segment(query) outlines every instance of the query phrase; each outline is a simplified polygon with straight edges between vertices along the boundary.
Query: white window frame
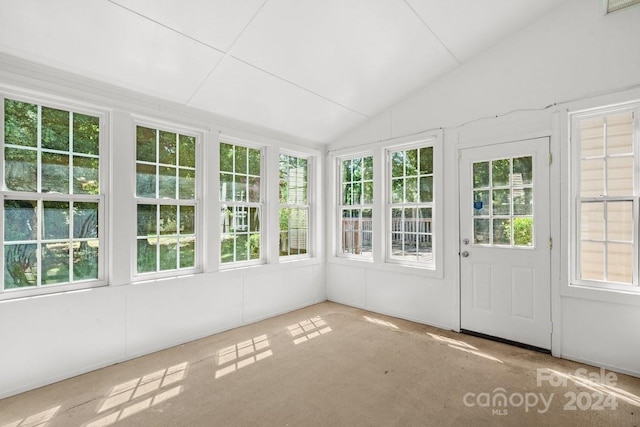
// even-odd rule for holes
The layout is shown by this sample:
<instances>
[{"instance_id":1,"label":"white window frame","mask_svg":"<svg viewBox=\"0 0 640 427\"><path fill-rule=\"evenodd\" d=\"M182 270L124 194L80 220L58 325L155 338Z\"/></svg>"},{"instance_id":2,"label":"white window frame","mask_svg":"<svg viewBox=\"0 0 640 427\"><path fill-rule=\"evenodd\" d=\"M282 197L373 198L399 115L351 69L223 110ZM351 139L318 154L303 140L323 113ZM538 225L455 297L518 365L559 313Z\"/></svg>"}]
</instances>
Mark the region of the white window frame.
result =
<instances>
[{"instance_id":1,"label":"white window frame","mask_svg":"<svg viewBox=\"0 0 640 427\"><path fill-rule=\"evenodd\" d=\"M3 284L0 288L0 301L9 299L79 290L108 285L108 273L107 269L109 253L109 225L106 219L106 212L108 212L109 176L109 150L108 115L107 111L90 106L77 104L71 101L63 100L42 95L24 95L18 92L1 90L0 95L0 148L2 152L3 160L0 164L0 168L2 203L0 203L0 235L3 239L2 261L0 265L0 276ZM100 189L98 195L68 194L14 191L6 189L4 163L5 142L4 137L4 108L5 98L36 105L39 111L44 107L97 117L99 121L99 171ZM98 275L97 279L57 284L51 284L20 288L4 289L4 203L6 199L13 200L34 200L38 201L37 218L38 224L42 224L43 219L42 204L46 201L83 202L98 203L98 234L97 238L99 247L98 256ZM41 133L38 131L37 145L34 149L39 159L42 153L41 140ZM42 277L41 264L41 253L37 252L37 266L40 278ZM40 247L43 235L39 232L35 243ZM72 186L72 174L69 178L69 185ZM40 128L40 112L37 126ZM75 240L71 233L69 241ZM38 179L38 188L41 183Z\"/></svg>"},{"instance_id":2,"label":"white window frame","mask_svg":"<svg viewBox=\"0 0 640 427\"><path fill-rule=\"evenodd\" d=\"M255 149L260 151L260 197L259 202L249 202L247 197L247 201L228 201L222 200L221 193L222 182L219 180L219 186L217 190L217 196L219 205L219 209L217 213L220 226L217 231L219 235L219 257L217 261L221 271L265 264L268 253L268 249L265 245L267 241L266 235L268 234L266 229L268 225L265 221L267 217L266 212L265 194L267 187L266 179L267 173L265 167L266 163L265 159L267 147L236 137L221 134L218 143L217 149L219 158L221 144L227 144L235 146L240 146L249 149ZM257 259L226 262L222 262L222 245L224 233L221 231L222 211L228 207L241 208L258 208L259 214L260 257ZM223 172L220 167L220 159L216 168L218 179Z\"/></svg>"},{"instance_id":3,"label":"white window frame","mask_svg":"<svg viewBox=\"0 0 640 427\"><path fill-rule=\"evenodd\" d=\"M137 126L153 129L157 131L169 132L195 138L196 151L195 156L195 199L177 199L154 197L138 197L136 181L137 177L136 167L134 166L134 196L136 207L134 214L135 231L132 241L133 258L132 269L134 281L147 280L196 274L203 271L203 247L201 190L202 186L202 146L203 134L195 129L168 122L144 118L135 118L133 125L134 165L138 165L137 154ZM156 271L144 272L138 272L137 255L138 257L137 209L139 205L195 206L194 232L195 240L195 263L194 267L159 270L158 267L160 260L157 253ZM156 150L156 159L155 166L159 165L159 150ZM155 194L159 194L159 185L157 185ZM155 221L160 221L158 216ZM180 165L176 164L177 170Z\"/></svg>"},{"instance_id":4,"label":"white window frame","mask_svg":"<svg viewBox=\"0 0 640 427\"><path fill-rule=\"evenodd\" d=\"M278 157L278 174L279 172L279 168L280 156L283 155L300 159L306 160L307 164L306 200L306 204L295 204L281 203L279 199L279 187L278 190L278 227L279 225L279 214L281 209L291 208L294 209L306 209L307 215L306 250L306 254L281 255L279 249L278 252L279 262L285 262L311 258L312 245L311 236L313 235L312 222L312 206L310 201L312 196L311 189L313 166L313 157L307 154L305 155L299 153L295 153L287 150L280 150ZM280 235L283 231L280 227L277 238L279 247Z\"/></svg>"},{"instance_id":5,"label":"white window frame","mask_svg":"<svg viewBox=\"0 0 640 427\"><path fill-rule=\"evenodd\" d=\"M372 152L360 152L336 158L337 188L336 192L338 199L336 215L337 222L336 233L336 257L369 262L373 262L375 257L375 248L373 218L375 214L375 200L370 203L365 203L348 205L344 204L343 183L343 162L359 158L363 159L371 156L373 165L372 170L372 180L373 196L375 199L375 185L377 172L375 168L375 154ZM348 209L371 210L372 214L371 225L372 223L371 237L372 241L371 246L371 252L366 255L360 254L356 254L344 252L343 243L343 226L342 213L344 209ZM364 188L361 193L364 195ZM360 234L363 234L361 229Z\"/></svg>"},{"instance_id":6,"label":"white window frame","mask_svg":"<svg viewBox=\"0 0 640 427\"><path fill-rule=\"evenodd\" d=\"M633 144L634 168L636 172L640 169L640 101L598 107L568 113L570 163L569 167L571 183L570 188L570 221L572 225L570 229L570 286L581 287L616 292L620 291L625 292L640 293L639 267L640 223L639 215L640 211L640 173L634 177L634 195L623 196L581 197L579 194L581 178L580 173L580 147L579 128L576 121L584 118L605 116L619 113L634 112L634 125ZM579 214L581 201L596 201L633 201L633 257L634 263L632 284L580 279L580 218Z\"/></svg>"},{"instance_id":7,"label":"white window frame","mask_svg":"<svg viewBox=\"0 0 640 427\"><path fill-rule=\"evenodd\" d=\"M386 147L385 152L385 213L386 217L385 238L385 263L408 266L433 270L437 270L437 244L439 235L441 235L439 224L441 216L437 212L437 208L439 204L439 182L442 178L440 171L436 168L436 164L440 163L437 159L439 153L436 147L436 138L414 141L402 144ZM428 148L432 148L432 198L432 202L422 202L392 203L392 194L393 190L392 185L392 163L391 158L393 152L417 149L419 153L420 148ZM392 208L405 208L407 207L424 208L431 208L431 228L432 260L429 262L422 262L403 259L392 258L392 246L393 240L391 237L393 225Z\"/></svg>"}]
</instances>

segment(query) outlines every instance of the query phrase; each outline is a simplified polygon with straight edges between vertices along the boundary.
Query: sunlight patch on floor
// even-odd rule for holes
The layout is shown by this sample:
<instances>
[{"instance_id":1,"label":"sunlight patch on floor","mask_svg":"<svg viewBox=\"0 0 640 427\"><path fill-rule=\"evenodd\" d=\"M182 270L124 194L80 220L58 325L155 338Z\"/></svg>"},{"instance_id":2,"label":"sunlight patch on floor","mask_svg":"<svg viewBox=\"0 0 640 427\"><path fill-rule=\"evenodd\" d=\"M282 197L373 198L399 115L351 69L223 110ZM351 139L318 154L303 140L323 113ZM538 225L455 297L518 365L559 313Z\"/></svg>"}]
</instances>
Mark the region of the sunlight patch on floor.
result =
<instances>
[{"instance_id":1,"label":"sunlight patch on floor","mask_svg":"<svg viewBox=\"0 0 640 427\"><path fill-rule=\"evenodd\" d=\"M332 331L331 327L327 326L327 323L319 316L317 316L312 318L304 320L295 324L288 326L287 329L289 333L294 339L293 341L295 345L302 343Z\"/></svg>"}]
</instances>

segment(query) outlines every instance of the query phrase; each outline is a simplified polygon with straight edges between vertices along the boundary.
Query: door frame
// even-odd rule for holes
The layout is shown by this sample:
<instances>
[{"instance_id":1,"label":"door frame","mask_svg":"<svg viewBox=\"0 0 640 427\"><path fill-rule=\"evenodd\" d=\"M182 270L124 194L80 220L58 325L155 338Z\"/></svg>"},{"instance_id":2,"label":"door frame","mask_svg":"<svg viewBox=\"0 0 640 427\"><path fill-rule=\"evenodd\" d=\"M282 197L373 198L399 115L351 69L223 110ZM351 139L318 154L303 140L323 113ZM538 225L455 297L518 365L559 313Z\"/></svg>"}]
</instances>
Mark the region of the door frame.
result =
<instances>
[{"instance_id":1,"label":"door frame","mask_svg":"<svg viewBox=\"0 0 640 427\"><path fill-rule=\"evenodd\" d=\"M461 270L462 266L460 252L462 251L460 194L461 188L460 175L462 152L466 149L489 146L540 138L549 138L550 165L549 170L549 217L550 235L552 246L550 253L550 311L551 333L551 354L556 357L563 357L562 346L561 311L561 294L560 289L563 257L561 249L566 243L561 241L562 190L562 163L560 140L563 135L563 124L561 112L555 110L550 117L551 127L545 130L519 133L515 132L499 132L500 136L488 137L484 131L482 137L475 139L473 133L462 132L460 128L455 132L452 157L457 158L457 166L454 178L458 194L455 198L455 206L458 213L456 232L457 244L455 244L457 268L457 290L454 303L454 330L461 333L462 299L462 279ZM513 127L507 126L513 131Z\"/></svg>"}]
</instances>

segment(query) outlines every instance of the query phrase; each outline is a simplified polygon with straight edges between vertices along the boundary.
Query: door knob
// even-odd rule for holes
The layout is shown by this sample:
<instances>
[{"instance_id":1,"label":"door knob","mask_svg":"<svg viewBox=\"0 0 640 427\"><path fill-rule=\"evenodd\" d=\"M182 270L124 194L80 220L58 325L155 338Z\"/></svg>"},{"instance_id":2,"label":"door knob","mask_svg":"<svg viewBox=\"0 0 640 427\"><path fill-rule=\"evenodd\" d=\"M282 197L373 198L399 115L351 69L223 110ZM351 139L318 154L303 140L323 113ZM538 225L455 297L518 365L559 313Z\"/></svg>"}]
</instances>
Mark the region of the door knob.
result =
<instances>
[{"instance_id":1,"label":"door knob","mask_svg":"<svg viewBox=\"0 0 640 427\"><path fill-rule=\"evenodd\" d=\"M461 254L462 257L467 257L469 256L469 252L467 251L463 251Z\"/></svg>"},{"instance_id":2,"label":"door knob","mask_svg":"<svg viewBox=\"0 0 640 427\"><path fill-rule=\"evenodd\" d=\"M468 238L464 238L463 240L463 244L466 245L468 245L470 242Z\"/></svg>"}]
</instances>

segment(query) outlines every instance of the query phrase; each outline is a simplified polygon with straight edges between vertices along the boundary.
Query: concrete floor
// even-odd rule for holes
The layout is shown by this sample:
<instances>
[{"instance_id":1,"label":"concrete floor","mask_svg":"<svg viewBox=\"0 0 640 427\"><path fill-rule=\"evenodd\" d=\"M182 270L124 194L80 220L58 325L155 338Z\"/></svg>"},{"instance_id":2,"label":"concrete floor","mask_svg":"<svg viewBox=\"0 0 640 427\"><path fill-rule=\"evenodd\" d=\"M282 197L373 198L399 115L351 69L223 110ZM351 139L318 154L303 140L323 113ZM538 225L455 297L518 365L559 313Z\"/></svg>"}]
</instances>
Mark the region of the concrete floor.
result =
<instances>
[{"instance_id":1,"label":"concrete floor","mask_svg":"<svg viewBox=\"0 0 640 427\"><path fill-rule=\"evenodd\" d=\"M24 427L65 426L359 426L484 425L640 426L640 379L615 373L502 344L326 302L96 371L0 401L0 426Z\"/></svg>"}]
</instances>

